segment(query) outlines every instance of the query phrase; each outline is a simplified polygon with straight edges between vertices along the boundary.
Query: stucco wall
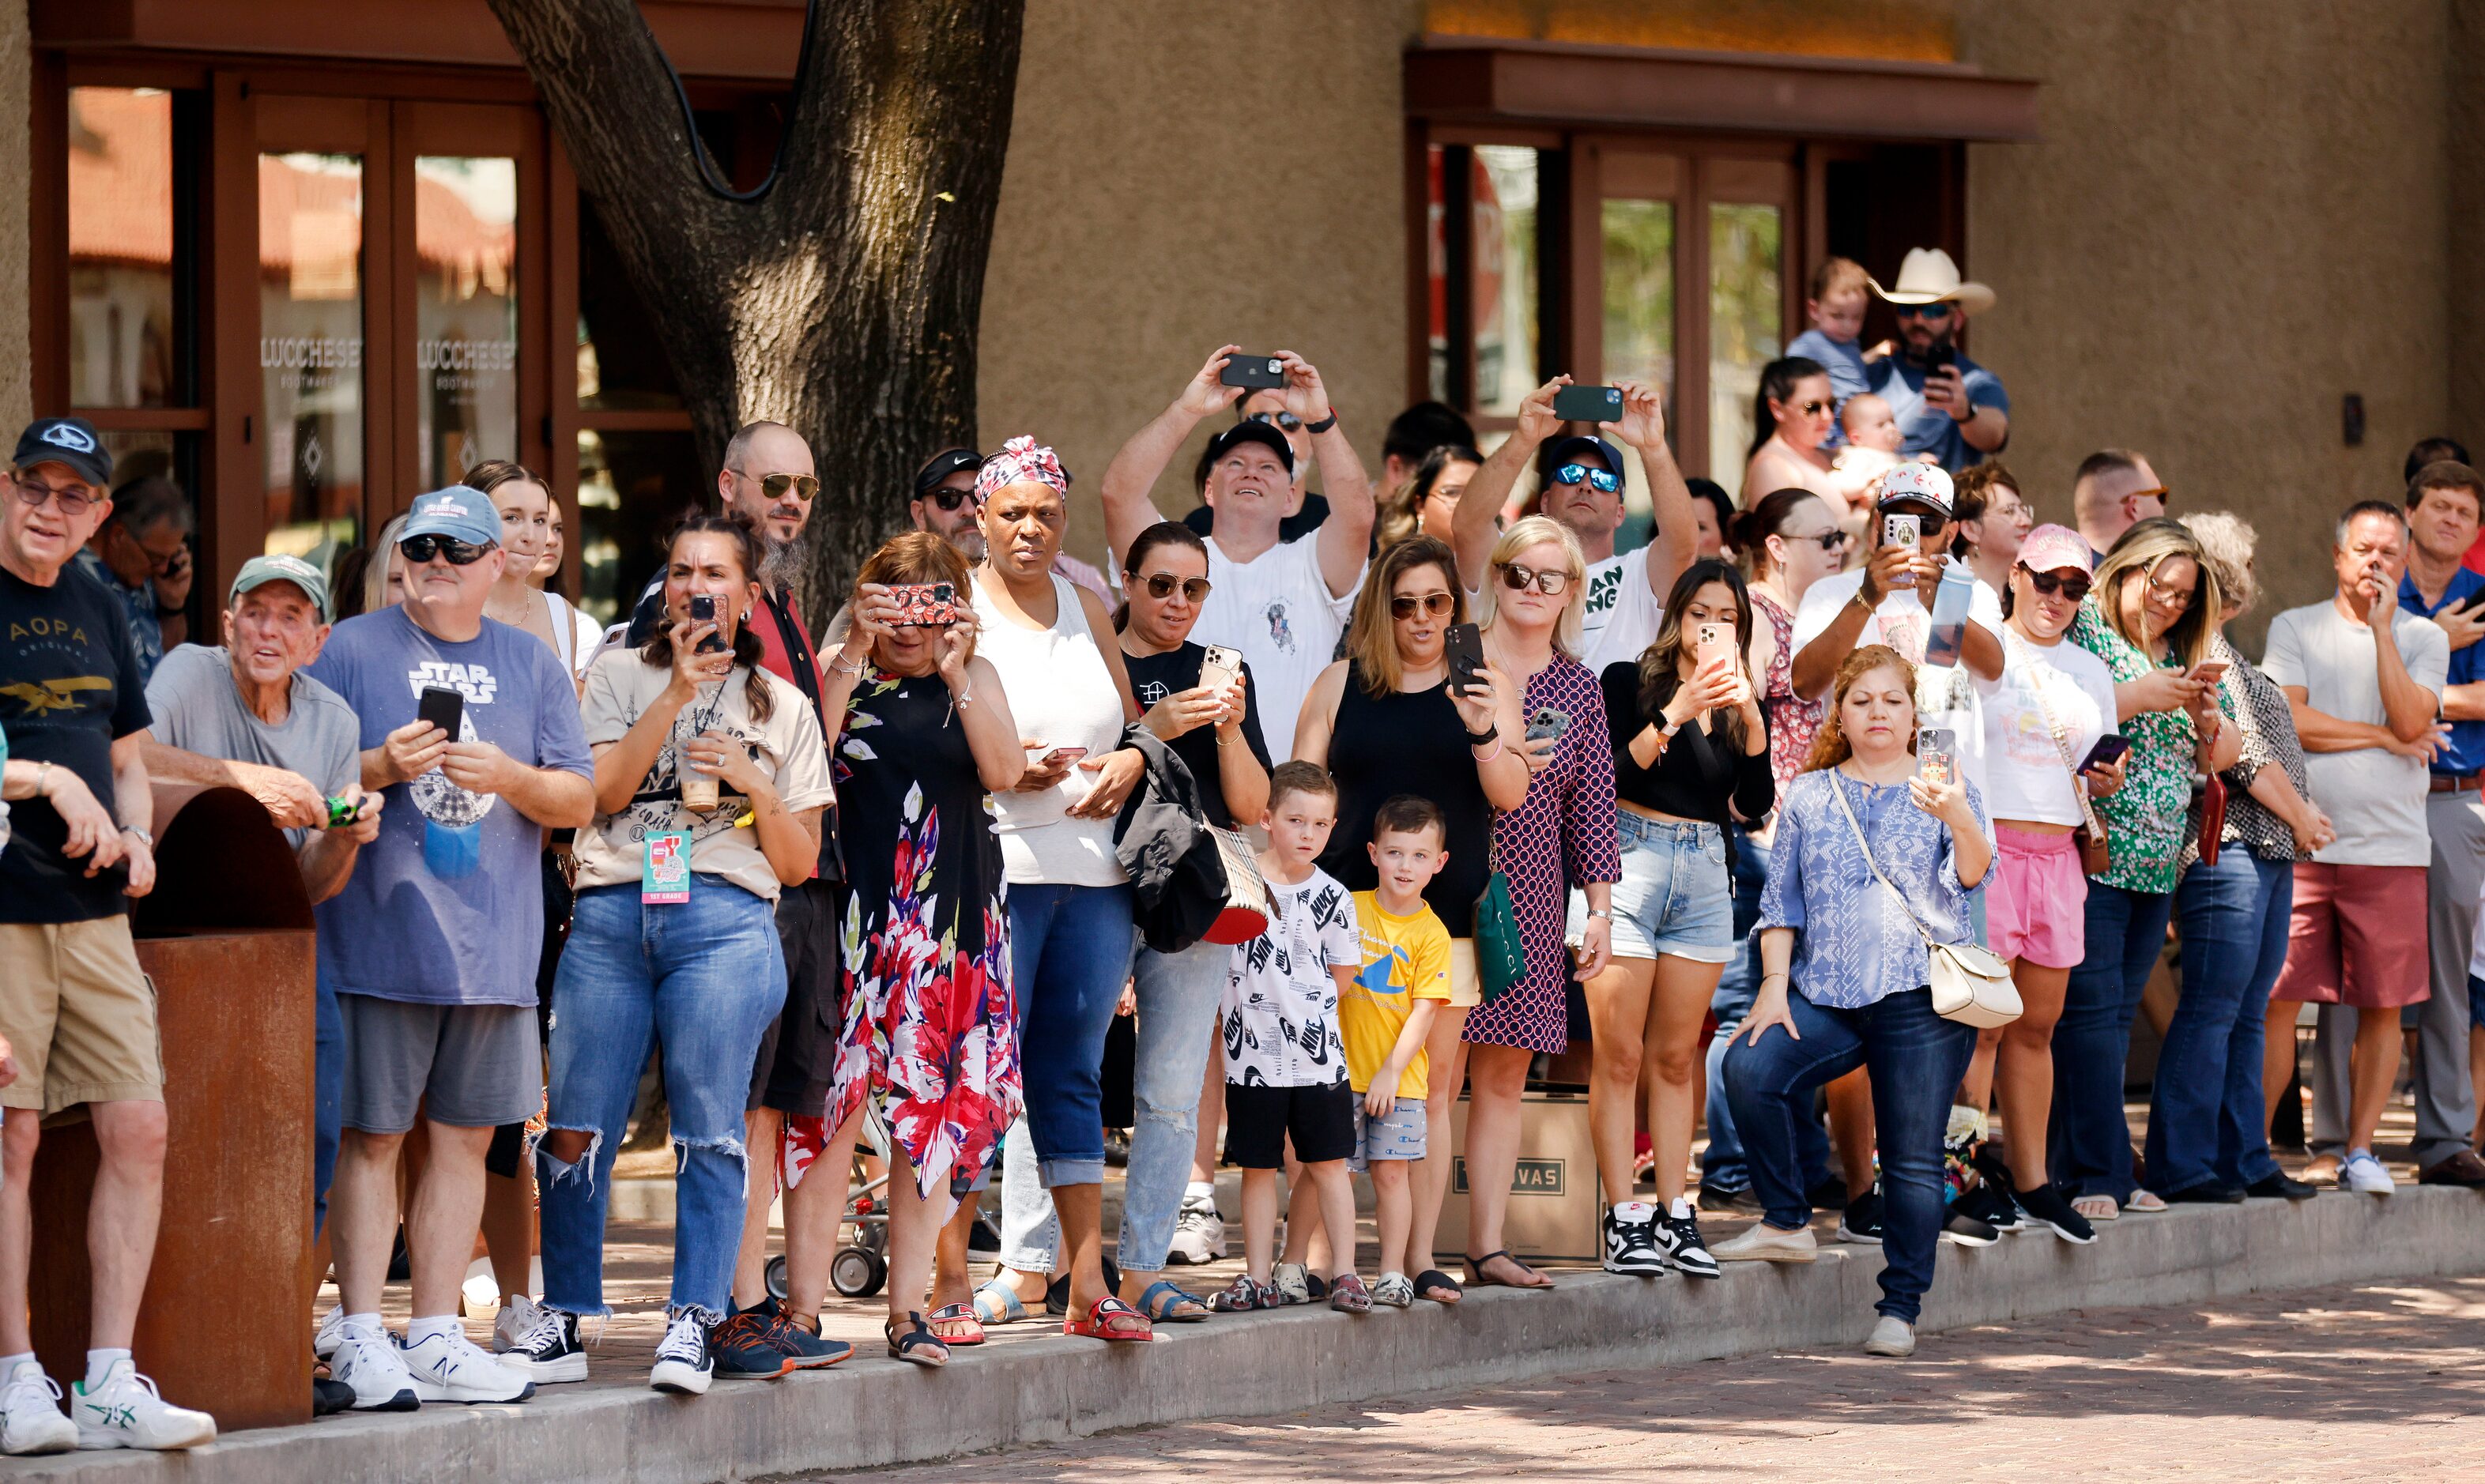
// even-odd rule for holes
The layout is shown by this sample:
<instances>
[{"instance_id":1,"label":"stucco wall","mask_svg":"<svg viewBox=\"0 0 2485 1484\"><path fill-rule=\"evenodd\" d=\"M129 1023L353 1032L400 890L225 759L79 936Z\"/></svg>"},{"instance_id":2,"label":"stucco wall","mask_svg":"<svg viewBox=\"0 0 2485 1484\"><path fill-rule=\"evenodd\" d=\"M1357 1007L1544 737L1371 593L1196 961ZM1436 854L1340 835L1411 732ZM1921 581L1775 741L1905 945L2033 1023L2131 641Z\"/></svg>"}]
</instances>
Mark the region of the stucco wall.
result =
<instances>
[{"instance_id":1,"label":"stucco wall","mask_svg":"<svg viewBox=\"0 0 2485 1484\"><path fill-rule=\"evenodd\" d=\"M988 273L981 335L979 437L987 449L1023 431L1054 444L1075 477L1070 551L1093 562L1103 553L1097 485L1119 443L1164 407L1210 351L1230 340L1252 350L1295 349L1318 365L1365 464L1377 471L1381 427L1406 402L1405 236L1400 58L1421 15L1413 0L1275 0L1248 7L1189 5L1176 0L1029 0L1006 175ZM1159 506L1174 517L1193 506L1188 478L1203 430L1158 485Z\"/></svg>"},{"instance_id":2,"label":"stucco wall","mask_svg":"<svg viewBox=\"0 0 2485 1484\"><path fill-rule=\"evenodd\" d=\"M29 282L31 44L27 0L0 0L0 283L23 285ZM0 428L20 428L32 418L28 300L23 292L0 294Z\"/></svg>"},{"instance_id":3,"label":"stucco wall","mask_svg":"<svg viewBox=\"0 0 2485 1484\"><path fill-rule=\"evenodd\" d=\"M1958 20L1961 59L1999 73L2042 78L2040 142L1975 147L1969 162L1969 268L1998 290L1999 306L1974 325L1975 355L2004 376L2014 400L2009 462L2045 518L2068 520L2070 474L2087 451L2116 444L2146 452L2182 509L2234 508L2258 526L2264 601L2240 628L2253 649L2269 614L2326 593L2331 517L2350 499L2397 495L2401 460L2415 439L2443 431L2449 414L2449 7L2434 3L2274 7L2252 0L2100 0L2073 7L1966 0ZM2368 426L2361 448L2343 445L2340 406L2346 392L2362 394Z\"/></svg>"}]
</instances>

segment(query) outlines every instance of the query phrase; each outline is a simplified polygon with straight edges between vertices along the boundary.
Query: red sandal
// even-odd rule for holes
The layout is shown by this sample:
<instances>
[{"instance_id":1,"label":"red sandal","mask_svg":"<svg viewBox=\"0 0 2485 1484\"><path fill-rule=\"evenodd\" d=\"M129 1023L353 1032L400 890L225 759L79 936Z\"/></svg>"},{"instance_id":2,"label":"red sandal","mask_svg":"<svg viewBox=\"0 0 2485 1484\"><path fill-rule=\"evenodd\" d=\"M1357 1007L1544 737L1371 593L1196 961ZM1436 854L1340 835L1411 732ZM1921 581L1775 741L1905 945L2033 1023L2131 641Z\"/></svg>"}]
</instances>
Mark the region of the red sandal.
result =
<instances>
[{"instance_id":1,"label":"red sandal","mask_svg":"<svg viewBox=\"0 0 2485 1484\"><path fill-rule=\"evenodd\" d=\"M1154 1338L1152 1326L1143 1313L1110 1295L1098 1300L1091 1308L1085 1319L1065 1318L1063 1334L1110 1341L1149 1341Z\"/></svg>"}]
</instances>

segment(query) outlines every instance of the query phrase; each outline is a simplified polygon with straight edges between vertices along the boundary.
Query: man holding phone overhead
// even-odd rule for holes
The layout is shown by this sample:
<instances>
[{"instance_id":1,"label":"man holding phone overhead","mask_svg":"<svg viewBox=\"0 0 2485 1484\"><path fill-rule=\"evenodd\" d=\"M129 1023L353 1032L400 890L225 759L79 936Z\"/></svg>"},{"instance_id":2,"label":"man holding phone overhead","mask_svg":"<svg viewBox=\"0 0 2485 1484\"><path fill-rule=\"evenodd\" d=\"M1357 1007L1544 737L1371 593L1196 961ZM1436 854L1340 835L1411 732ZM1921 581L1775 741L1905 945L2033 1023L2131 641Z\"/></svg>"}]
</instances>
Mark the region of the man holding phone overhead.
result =
<instances>
[{"instance_id":1,"label":"man holding phone overhead","mask_svg":"<svg viewBox=\"0 0 2485 1484\"><path fill-rule=\"evenodd\" d=\"M1168 407L1124 445L1103 474L1102 491L1109 548L1122 553L1147 528L1163 519L1150 499L1152 487L1196 424L1273 377L1283 379L1283 409L1300 420L1321 472L1331 514L1313 534L1288 543L1279 534L1293 489L1295 451L1284 431L1268 421L1241 421L1212 439L1206 499L1214 517L1208 540L1210 589L1191 638L1239 650L1261 688L1262 713L1272 756L1291 756L1296 724L1312 682L1332 659L1363 576L1376 508L1367 474L1341 426L1317 369L1293 352L1247 357L1228 344L1213 354Z\"/></svg>"}]
</instances>

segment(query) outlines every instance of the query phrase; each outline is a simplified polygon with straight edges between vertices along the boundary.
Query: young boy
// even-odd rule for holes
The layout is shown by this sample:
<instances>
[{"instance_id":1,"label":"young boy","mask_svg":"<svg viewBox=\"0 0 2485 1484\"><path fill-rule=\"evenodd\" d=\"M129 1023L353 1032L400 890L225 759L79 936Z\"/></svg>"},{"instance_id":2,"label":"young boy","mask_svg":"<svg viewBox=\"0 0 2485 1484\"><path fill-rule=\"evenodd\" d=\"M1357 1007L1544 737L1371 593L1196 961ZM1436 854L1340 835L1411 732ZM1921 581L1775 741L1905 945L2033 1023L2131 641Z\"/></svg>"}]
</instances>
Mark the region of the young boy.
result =
<instances>
[{"instance_id":1,"label":"young boy","mask_svg":"<svg viewBox=\"0 0 2485 1484\"><path fill-rule=\"evenodd\" d=\"M1868 390L1866 366L1891 353L1892 347L1887 340L1867 350L1857 345L1870 301L1871 280L1859 262L1836 256L1823 261L1813 275L1805 310L1810 326L1787 347L1788 356L1812 359L1822 365L1831 379L1834 400L1843 408L1849 398ZM1835 429L1828 442L1833 447L1842 441Z\"/></svg>"},{"instance_id":2,"label":"young boy","mask_svg":"<svg viewBox=\"0 0 2485 1484\"><path fill-rule=\"evenodd\" d=\"M1447 859L1445 820L1437 807L1426 798L1402 795L1388 799L1377 813L1369 852L1378 872L1378 887L1353 896L1362 940L1363 968L1339 1002L1351 1085L1360 1097L1354 1109L1355 1150L1349 1168L1371 1174L1376 1200L1381 1276L1371 1291L1375 1303L1408 1309L1417 1295L1406 1272L1412 1212L1407 1162L1426 1157L1427 1039L1438 1005L1450 1000L1451 935L1421 895Z\"/></svg>"},{"instance_id":3,"label":"young boy","mask_svg":"<svg viewBox=\"0 0 2485 1484\"><path fill-rule=\"evenodd\" d=\"M1222 1312L1284 1305L1272 1268L1277 1205L1275 1186L1290 1136L1304 1176L1317 1192L1323 1228L1334 1234L1329 1307L1356 1314L1370 1311L1372 1296L1354 1271L1355 1209L1347 1160L1355 1148L1354 1097L1336 1019L1340 999L1363 962L1351 894L1314 864L1336 823L1337 787L1321 767L1296 760L1274 769L1263 826L1270 843L1258 858L1275 914L1263 934L1235 948L1221 1013L1226 1077L1226 1151L1242 1173L1242 1203L1246 1271L1213 1303Z\"/></svg>"}]
</instances>

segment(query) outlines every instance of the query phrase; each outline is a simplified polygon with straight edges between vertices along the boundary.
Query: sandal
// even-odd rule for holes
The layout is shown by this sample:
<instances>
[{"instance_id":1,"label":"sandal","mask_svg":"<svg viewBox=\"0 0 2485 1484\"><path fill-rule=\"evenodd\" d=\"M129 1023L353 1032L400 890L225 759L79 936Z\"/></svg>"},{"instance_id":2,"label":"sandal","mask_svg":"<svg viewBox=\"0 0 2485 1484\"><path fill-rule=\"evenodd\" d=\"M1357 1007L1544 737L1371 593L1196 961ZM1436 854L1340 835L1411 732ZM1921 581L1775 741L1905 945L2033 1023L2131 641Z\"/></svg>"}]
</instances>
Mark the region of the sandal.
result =
<instances>
[{"instance_id":1,"label":"sandal","mask_svg":"<svg viewBox=\"0 0 2485 1484\"><path fill-rule=\"evenodd\" d=\"M1462 1259L1468 1270L1468 1284L1476 1286L1502 1286L1526 1289L1546 1289L1554 1286L1553 1282L1516 1257L1507 1248L1479 1256L1467 1256ZM1506 1259L1521 1272L1537 1282L1511 1282L1486 1276L1484 1266L1496 1258Z\"/></svg>"},{"instance_id":2,"label":"sandal","mask_svg":"<svg viewBox=\"0 0 2485 1484\"><path fill-rule=\"evenodd\" d=\"M927 1317L928 1326L939 1340L949 1347L984 1344L987 1338L980 1317L969 1304L955 1303L936 1308Z\"/></svg>"},{"instance_id":3,"label":"sandal","mask_svg":"<svg viewBox=\"0 0 2485 1484\"><path fill-rule=\"evenodd\" d=\"M2072 1202L2072 1208L2078 1214L2091 1222L2117 1220L2120 1214L2119 1203L2112 1197L2090 1195L2075 1198Z\"/></svg>"},{"instance_id":4,"label":"sandal","mask_svg":"<svg viewBox=\"0 0 2485 1484\"><path fill-rule=\"evenodd\" d=\"M1337 1276L1328 1285L1328 1306L1333 1310L1356 1314L1368 1313L1373 1306L1373 1296L1357 1275L1350 1273Z\"/></svg>"},{"instance_id":5,"label":"sandal","mask_svg":"<svg viewBox=\"0 0 2485 1484\"><path fill-rule=\"evenodd\" d=\"M1149 1285L1140 1295L1139 1308L1153 1324L1201 1322L1212 1312L1208 1302L1169 1282L1161 1280Z\"/></svg>"},{"instance_id":6,"label":"sandal","mask_svg":"<svg viewBox=\"0 0 2485 1484\"><path fill-rule=\"evenodd\" d=\"M2145 1214L2163 1212L2168 1208L2165 1201L2155 1193L2144 1189L2135 1189L2122 1207L2129 1212Z\"/></svg>"},{"instance_id":7,"label":"sandal","mask_svg":"<svg viewBox=\"0 0 2485 1484\"><path fill-rule=\"evenodd\" d=\"M1045 1298L1045 1310L1050 1315L1066 1315L1069 1311L1068 1296L1070 1287L1069 1274L1064 1274L1048 1282ZM1121 1279L1117 1264L1109 1257L1101 1258L1105 1288L1109 1293L1119 1293Z\"/></svg>"},{"instance_id":8,"label":"sandal","mask_svg":"<svg viewBox=\"0 0 2485 1484\"><path fill-rule=\"evenodd\" d=\"M1216 1313L1246 1312L1274 1306L1265 1300L1261 1286L1246 1274L1237 1275L1229 1286L1213 1296L1209 1302L1210 1309Z\"/></svg>"},{"instance_id":9,"label":"sandal","mask_svg":"<svg viewBox=\"0 0 2485 1484\"><path fill-rule=\"evenodd\" d=\"M1063 1325L1064 1335L1112 1341L1147 1341L1154 1338L1153 1330L1147 1316L1108 1294L1095 1302L1084 1319L1066 1318Z\"/></svg>"},{"instance_id":10,"label":"sandal","mask_svg":"<svg viewBox=\"0 0 2485 1484\"><path fill-rule=\"evenodd\" d=\"M1463 1298L1463 1287L1453 1278L1444 1272L1434 1269L1424 1269L1416 1276L1413 1282L1416 1297L1446 1306L1454 1306Z\"/></svg>"},{"instance_id":11,"label":"sandal","mask_svg":"<svg viewBox=\"0 0 2485 1484\"><path fill-rule=\"evenodd\" d=\"M908 1318L912 1326L902 1335L897 1332L898 1319L885 1320L884 1332L889 1357L932 1368L943 1367L950 1359L948 1346L928 1328L924 1315L919 1311L911 1311Z\"/></svg>"},{"instance_id":12,"label":"sandal","mask_svg":"<svg viewBox=\"0 0 2485 1484\"><path fill-rule=\"evenodd\" d=\"M1024 1303L1003 1278L996 1277L977 1289L972 1295L971 1308L975 1318L983 1325L989 1327L1014 1323L1029 1318Z\"/></svg>"}]
</instances>

